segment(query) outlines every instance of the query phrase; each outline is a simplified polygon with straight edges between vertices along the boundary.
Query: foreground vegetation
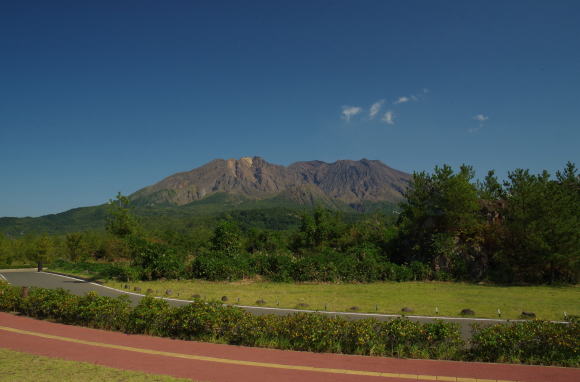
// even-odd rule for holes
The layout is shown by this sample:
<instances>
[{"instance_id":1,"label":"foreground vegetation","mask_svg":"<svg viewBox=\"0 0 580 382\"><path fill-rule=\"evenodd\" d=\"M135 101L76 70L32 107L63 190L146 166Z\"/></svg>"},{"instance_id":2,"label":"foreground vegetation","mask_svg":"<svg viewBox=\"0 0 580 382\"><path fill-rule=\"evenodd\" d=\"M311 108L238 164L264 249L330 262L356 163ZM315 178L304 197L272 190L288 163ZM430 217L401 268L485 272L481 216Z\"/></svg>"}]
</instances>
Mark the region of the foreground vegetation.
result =
<instances>
[{"instance_id":1,"label":"foreground vegetation","mask_svg":"<svg viewBox=\"0 0 580 382\"><path fill-rule=\"evenodd\" d=\"M402 319L381 322L371 319L348 321L339 317L331 317L315 314L298 314L286 316L265 315L255 316L237 308L223 306L220 301L208 302L197 299L190 304L179 307L170 307L166 301L149 297L145 298L135 307L131 307L126 297L114 299L90 293L82 297L73 295L63 290L32 288L27 297L22 297L19 289L0 282L0 311L14 311L42 319L52 319L64 323L125 332L147 334L181 339L295 350L395 357L464 360L478 360L494 362L515 362L578 367L580 363L580 324L574 320L568 324L556 324L544 321L533 321L476 329L473 337L472 346L468 348L461 338L458 326L440 321L423 324Z\"/></svg>"},{"instance_id":2,"label":"foreground vegetation","mask_svg":"<svg viewBox=\"0 0 580 382\"><path fill-rule=\"evenodd\" d=\"M0 348L0 381L7 382L35 382L39 381L48 382L77 381L114 382L184 382L191 380L165 376L148 374L139 372L121 370L83 362L76 362L28 354Z\"/></svg>"},{"instance_id":3,"label":"foreground vegetation","mask_svg":"<svg viewBox=\"0 0 580 382\"><path fill-rule=\"evenodd\" d=\"M195 295L210 300L220 300L223 296L227 296L227 304L256 305L261 299L264 306L318 310L347 311L354 307L361 312L400 314L402 308L407 307L414 311L407 314L435 316L437 307L440 316L460 316L460 312L467 308L474 311L476 317L498 318L498 308L503 319L518 319L523 311L534 312L537 318L547 320L564 320L564 314L580 316L580 287L518 286L499 286L446 282L382 282L363 284L295 283L278 283L259 281L219 282L211 282L199 280L183 280L181 281L146 281L129 283L116 281L107 281L106 285L120 289L139 287L143 293L150 289L153 295L165 296L167 290L171 291L171 296L188 299Z\"/></svg>"}]
</instances>

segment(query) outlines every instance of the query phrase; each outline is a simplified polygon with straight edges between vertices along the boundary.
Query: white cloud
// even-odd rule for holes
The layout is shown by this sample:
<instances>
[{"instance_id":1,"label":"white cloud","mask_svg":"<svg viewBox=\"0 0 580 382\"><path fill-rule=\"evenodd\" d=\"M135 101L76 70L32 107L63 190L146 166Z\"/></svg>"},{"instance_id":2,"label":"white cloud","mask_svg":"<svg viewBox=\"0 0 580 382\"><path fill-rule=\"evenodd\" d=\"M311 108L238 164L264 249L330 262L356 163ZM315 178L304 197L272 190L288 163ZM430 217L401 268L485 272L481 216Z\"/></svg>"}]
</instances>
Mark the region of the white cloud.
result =
<instances>
[{"instance_id":1,"label":"white cloud","mask_svg":"<svg viewBox=\"0 0 580 382\"><path fill-rule=\"evenodd\" d=\"M381 120L386 123L390 125L394 125L395 124L394 117L394 112L390 110L386 112Z\"/></svg>"},{"instance_id":2,"label":"white cloud","mask_svg":"<svg viewBox=\"0 0 580 382\"><path fill-rule=\"evenodd\" d=\"M408 102L411 100L409 97L403 96L401 97L399 97L398 100L395 101L394 104L400 104Z\"/></svg>"},{"instance_id":3,"label":"white cloud","mask_svg":"<svg viewBox=\"0 0 580 382\"><path fill-rule=\"evenodd\" d=\"M376 102L371 105L369 113L369 118L372 119L378 114L381 108L385 101L384 99Z\"/></svg>"},{"instance_id":4,"label":"white cloud","mask_svg":"<svg viewBox=\"0 0 580 382\"><path fill-rule=\"evenodd\" d=\"M341 118L349 122L351 118L352 117L358 114L362 111L362 107L352 106L342 106Z\"/></svg>"},{"instance_id":5,"label":"white cloud","mask_svg":"<svg viewBox=\"0 0 580 382\"><path fill-rule=\"evenodd\" d=\"M489 117L482 114L478 114L471 118L474 120L479 122L479 126L477 127L469 128L468 131L470 133L474 133L478 131L483 128L485 123L489 118Z\"/></svg>"}]
</instances>

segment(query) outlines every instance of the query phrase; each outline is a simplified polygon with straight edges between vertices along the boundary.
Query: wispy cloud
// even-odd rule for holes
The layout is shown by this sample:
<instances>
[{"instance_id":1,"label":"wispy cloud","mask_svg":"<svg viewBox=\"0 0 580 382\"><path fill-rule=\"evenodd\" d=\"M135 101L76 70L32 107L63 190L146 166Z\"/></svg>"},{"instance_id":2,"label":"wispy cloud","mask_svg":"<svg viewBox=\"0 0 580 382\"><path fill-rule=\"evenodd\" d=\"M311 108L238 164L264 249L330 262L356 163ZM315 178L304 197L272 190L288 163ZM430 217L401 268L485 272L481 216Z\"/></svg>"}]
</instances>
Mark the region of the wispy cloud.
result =
<instances>
[{"instance_id":1,"label":"wispy cloud","mask_svg":"<svg viewBox=\"0 0 580 382\"><path fill-rule=\"evenodd\" d=\"M408 96L402 96L400 97L395 101L392 103L396 105L409 102L412 101L416 102L422 100L425 96L427 94L431 91L425 87L418 92L414 94L412 94Z\"/></svg>"},{"instance_id":2,"label":"wispy cloud","mask_svg":"<svg viewBox=\"0 0 580 382\"><path fill-rule=\"evenodd\" d=\"M384 99L377 101L371 105L369 112L369 118L372 119L378 114L381 108L385 101Z\"/></svg>"},{"instance_id":3,"label":"wispy cloud","mask_svg":"<svg viewBox=\"0 0 580 382\"><path fill-rule=\"evenodd\" d=\"M390 110L383 115L383 116L381 120L382 121L390 125L394 125L395 124L394 117L394 112Z\"/></svg>"},{"instance_id":4,"label":"wispy cloud","mask_svg":"<svg viewBox=\"0 0 580 382\"><path fill-rule=\"evenodd\" d=\"M358 114L362 111L362 108L357 106L342 106L341 118L349 122L352 117Z\"/></svg>"},{"instance_id":5,"label":"wispy cloud","mask_svg":"<svg viewBox=\"0 0 580 382\"><path fill-rule=\"evenodd\" d=\"M486 121L489 120L489 117L483 114L478 114L471 118L474 120L479 122L479 126L470 128L468 130L469 133L474 133L478 131L484 127Z\"/></svg>"},{"instance_id":6,"label":"wispy cloud","mask_svg":"<svg viewBox=\"0 0 580 382\"><path fill-rule=\"evenodd\" d=\"M348 123L356 116L359 115L357 119L365 122L378 121L391 125L396 124L395 118L399 116L398 111L404 107L398 107L399 104L420 102L424 100L431 91L425 87L410 94L398 97L395 101L380 99L371 104L369 109L357 106L347 105L342 106L340 117ZM361 117L363 113L368 113L368 119ZM389 105L390 110L385 110L384 105ZM396 115L393 110L397 111Z\"/></svg>"},{"instance_id":7,"label":"wispy cloud","mask_svg":"<svg viewBox=\"0 0 580 382\"><path fill-rule=\"evenodd\" d=\"M394 102L395 106L396 104L400 104L408 102L412 99L411 98L404 96L400 97Z\"/></svg>"}]
</instances>

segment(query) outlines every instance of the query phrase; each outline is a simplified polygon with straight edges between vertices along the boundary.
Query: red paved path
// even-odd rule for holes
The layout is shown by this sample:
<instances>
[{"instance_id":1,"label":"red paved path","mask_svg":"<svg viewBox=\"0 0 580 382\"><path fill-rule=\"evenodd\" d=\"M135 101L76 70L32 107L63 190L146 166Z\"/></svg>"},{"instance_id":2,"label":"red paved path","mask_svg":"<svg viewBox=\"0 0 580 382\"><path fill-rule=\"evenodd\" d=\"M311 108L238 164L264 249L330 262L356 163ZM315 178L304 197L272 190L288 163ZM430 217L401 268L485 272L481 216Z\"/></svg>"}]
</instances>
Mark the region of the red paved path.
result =
<instances>
[{"instance_id":1,"label":"red paved path","mask_svg":"<svg viewBox=\"0 0 580 382\"><path fill-rule=\"evenodd\" d=\"M580 369L515 365L455 362L448 361L412 360L286 351L213 344L137 335L132 335L52 323L0 313L0 326L82 340L176 353L207 356L228 359L314 367L437 376L533 382L561 382L580 381ZM364 376L246 366L176 358L159 355L143 354L131 351L111 349L10 332L0 329L0 347L36 354L78 361L85 361L117 368L189 378L201 381L234 381L238 382L255 381L362 381L409 382L409 379Z\"/></svg>"}]
</instances>

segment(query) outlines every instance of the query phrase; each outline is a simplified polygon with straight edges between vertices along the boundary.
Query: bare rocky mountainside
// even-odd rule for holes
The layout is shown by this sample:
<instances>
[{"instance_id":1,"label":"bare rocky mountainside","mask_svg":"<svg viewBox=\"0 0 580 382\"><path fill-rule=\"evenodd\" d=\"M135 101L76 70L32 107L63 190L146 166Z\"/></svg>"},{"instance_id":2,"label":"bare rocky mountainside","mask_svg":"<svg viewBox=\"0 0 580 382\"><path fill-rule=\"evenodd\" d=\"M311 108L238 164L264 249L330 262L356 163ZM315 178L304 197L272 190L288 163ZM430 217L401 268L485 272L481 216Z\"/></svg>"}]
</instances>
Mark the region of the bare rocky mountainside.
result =
<instances>
[{"instance_id":1,"label":"bare rocky mountainside","mask_svg":"<svg viewBox=\"0 0 580 382\"><path fill-rule=\"evenodd\" d=\"M340 160L333 163L318 161L297 162L286 167L270 163L259 157L244 157L240 159L217 159L191 171L174 174L153 185L142 189L131 195L134 204L151 207L161 205L185 205L219 193L239 196L250 199L259 200L279 197L303 204L311 204L317 201L336 201L355 206L364 202L397 202L402 199L402 195L411 178L409 174L393 169L377 160Z\"/></svg>"}]
</instances>

